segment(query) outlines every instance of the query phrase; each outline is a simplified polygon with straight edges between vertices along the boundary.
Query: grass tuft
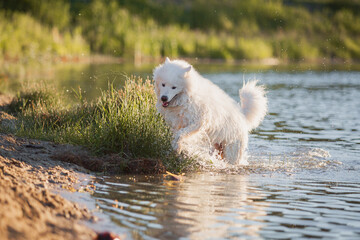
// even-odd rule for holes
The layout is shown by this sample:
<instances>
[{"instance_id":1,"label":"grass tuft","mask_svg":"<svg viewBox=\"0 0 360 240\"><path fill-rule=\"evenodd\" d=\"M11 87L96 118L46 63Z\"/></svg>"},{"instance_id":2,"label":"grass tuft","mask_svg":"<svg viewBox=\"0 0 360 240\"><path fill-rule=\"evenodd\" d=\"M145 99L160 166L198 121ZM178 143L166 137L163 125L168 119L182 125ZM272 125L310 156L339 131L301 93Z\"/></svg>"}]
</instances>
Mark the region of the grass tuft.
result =
<instances>
[{"instance_id":1,"label":"grass tuft","mask_svg":"<svg viewBox=\"0 0 360 240\"><path fill-rule=\"evenodd\" d=\"M162 118L157 112L155 106L156 99L153 89L153 85L149 79L144 80L136 77L128 77L124 86L120 91L110 84L107 90L102 92L100 97L94 101L89 103L85 99L80 99L79 104L67 108L61 95L50 91L44 87L19 93L17 98L10 104L9 111L16 114L21 123L15 131L17 135L63 143L67 143L85 146L96 155L113 154L118 154L128 160L142 158L161 159L168 171L180 172L188 168L194 161L183 156L177 155L172 149L171 144L172 134ZM81 98L81 93L75 95Z\"/></svg>"}]
</instances>

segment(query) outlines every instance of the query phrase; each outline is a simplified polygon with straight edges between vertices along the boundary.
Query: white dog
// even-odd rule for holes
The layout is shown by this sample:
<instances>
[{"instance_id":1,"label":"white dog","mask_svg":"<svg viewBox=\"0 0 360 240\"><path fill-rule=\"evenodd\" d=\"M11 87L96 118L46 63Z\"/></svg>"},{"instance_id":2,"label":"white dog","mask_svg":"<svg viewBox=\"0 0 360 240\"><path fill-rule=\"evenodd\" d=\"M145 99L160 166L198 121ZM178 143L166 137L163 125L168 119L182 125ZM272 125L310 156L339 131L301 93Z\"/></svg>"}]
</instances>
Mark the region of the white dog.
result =
<instances>
[{"instance_id":1,"label":"white dog","mask_svg":"<svg viewBox=\"0 0 360 240\"><path fill-rule=\"evenodd\" d=\"M188 139L192 139L191 145L198 144L203 144L206 140L209 147L208 152L217 152L219 157L232 164L240 164L244 165L248 164L246 156L246 151L248 143L248 133L260 124L267 112L267 101L263 86L256 86L256 81L254 81L244 84L240 92L241 105L235 101L217 86L207 79L203 78L188 62L181 60L175 60L171 61L167 57L165 63L160 65L154 69L155 90L157 97L156 107L158 111L163 117L172 130L174 137L172 145L177 152L186 151L186 144L182 144Z\"/></svg>"}]
</instances>

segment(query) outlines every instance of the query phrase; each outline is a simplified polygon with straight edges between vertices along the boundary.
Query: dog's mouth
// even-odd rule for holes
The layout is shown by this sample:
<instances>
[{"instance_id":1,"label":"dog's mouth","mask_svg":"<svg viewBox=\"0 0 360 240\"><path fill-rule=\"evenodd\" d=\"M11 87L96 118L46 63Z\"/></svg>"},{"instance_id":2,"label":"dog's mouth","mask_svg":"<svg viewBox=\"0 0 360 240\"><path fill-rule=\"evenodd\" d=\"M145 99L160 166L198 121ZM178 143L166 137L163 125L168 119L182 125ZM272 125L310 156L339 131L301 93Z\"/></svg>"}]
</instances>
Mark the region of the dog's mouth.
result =
<instances>
[{"instance_id":1,"label":"dog's mouth","mask_svg":"<svg viewBox=\"0 0 360 240\"><path fill-rule=\"evenodd\" d=\"M165 108L169 106L174 100L175 99L177 98L180 93L177 94L169 101L162 102L162 106Z\"/></svg>"}]
</instances>

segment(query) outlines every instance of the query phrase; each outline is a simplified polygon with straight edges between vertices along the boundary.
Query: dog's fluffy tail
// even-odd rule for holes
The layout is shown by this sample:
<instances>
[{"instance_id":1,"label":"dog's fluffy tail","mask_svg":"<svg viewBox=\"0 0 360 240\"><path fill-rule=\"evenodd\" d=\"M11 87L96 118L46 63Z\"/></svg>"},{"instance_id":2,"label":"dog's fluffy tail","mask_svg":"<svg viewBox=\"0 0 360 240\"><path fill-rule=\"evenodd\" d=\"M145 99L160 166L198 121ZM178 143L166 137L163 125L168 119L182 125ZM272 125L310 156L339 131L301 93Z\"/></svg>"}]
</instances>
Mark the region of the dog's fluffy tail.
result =
<instances>
[{"instance_id":1,"label":"dog's fluffy tail","mask_svg":"<svg viewBox=\"0 0 360 240\"><path fill-rule=\"evenodd\" d=\"M241 108L246 118L249 127L248 129L249 131L257 127L261 122L264 118L267 112L267 99L265 95L265 90L263 86L257 86L257 80L246 83L244 81L243 87L239 91L240 98L241 102Z\"/></svg>"}]
</instances>

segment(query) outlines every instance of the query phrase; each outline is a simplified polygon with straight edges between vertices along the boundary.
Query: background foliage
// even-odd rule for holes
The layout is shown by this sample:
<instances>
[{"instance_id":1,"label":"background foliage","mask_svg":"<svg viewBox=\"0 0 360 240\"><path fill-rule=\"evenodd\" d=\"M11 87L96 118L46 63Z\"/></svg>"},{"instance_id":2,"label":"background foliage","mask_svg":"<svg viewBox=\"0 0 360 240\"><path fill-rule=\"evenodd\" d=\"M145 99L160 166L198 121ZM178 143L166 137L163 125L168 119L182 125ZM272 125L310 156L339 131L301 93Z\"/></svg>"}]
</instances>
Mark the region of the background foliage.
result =
<instances>
[{"instance_id":1,"label":"background foliage","mask_svg":"<svg viewBox=\"0 0 360 240\"><path fill-rule=\"evenodd\" d=\"M91 53L97 53L130 58L155 58L164 56L179 57L195 57L231 60L238 59L260 60L270 58L277 58L283 60L317 60L325 58L329 59L360 60L360 0L249 0L245 1L227 0L101 0L22 0L13 1L0 0L0 57L10 59L27 57L32 58L47 55L64 56L85 55Z\"/></svg>"}]
</instances>

